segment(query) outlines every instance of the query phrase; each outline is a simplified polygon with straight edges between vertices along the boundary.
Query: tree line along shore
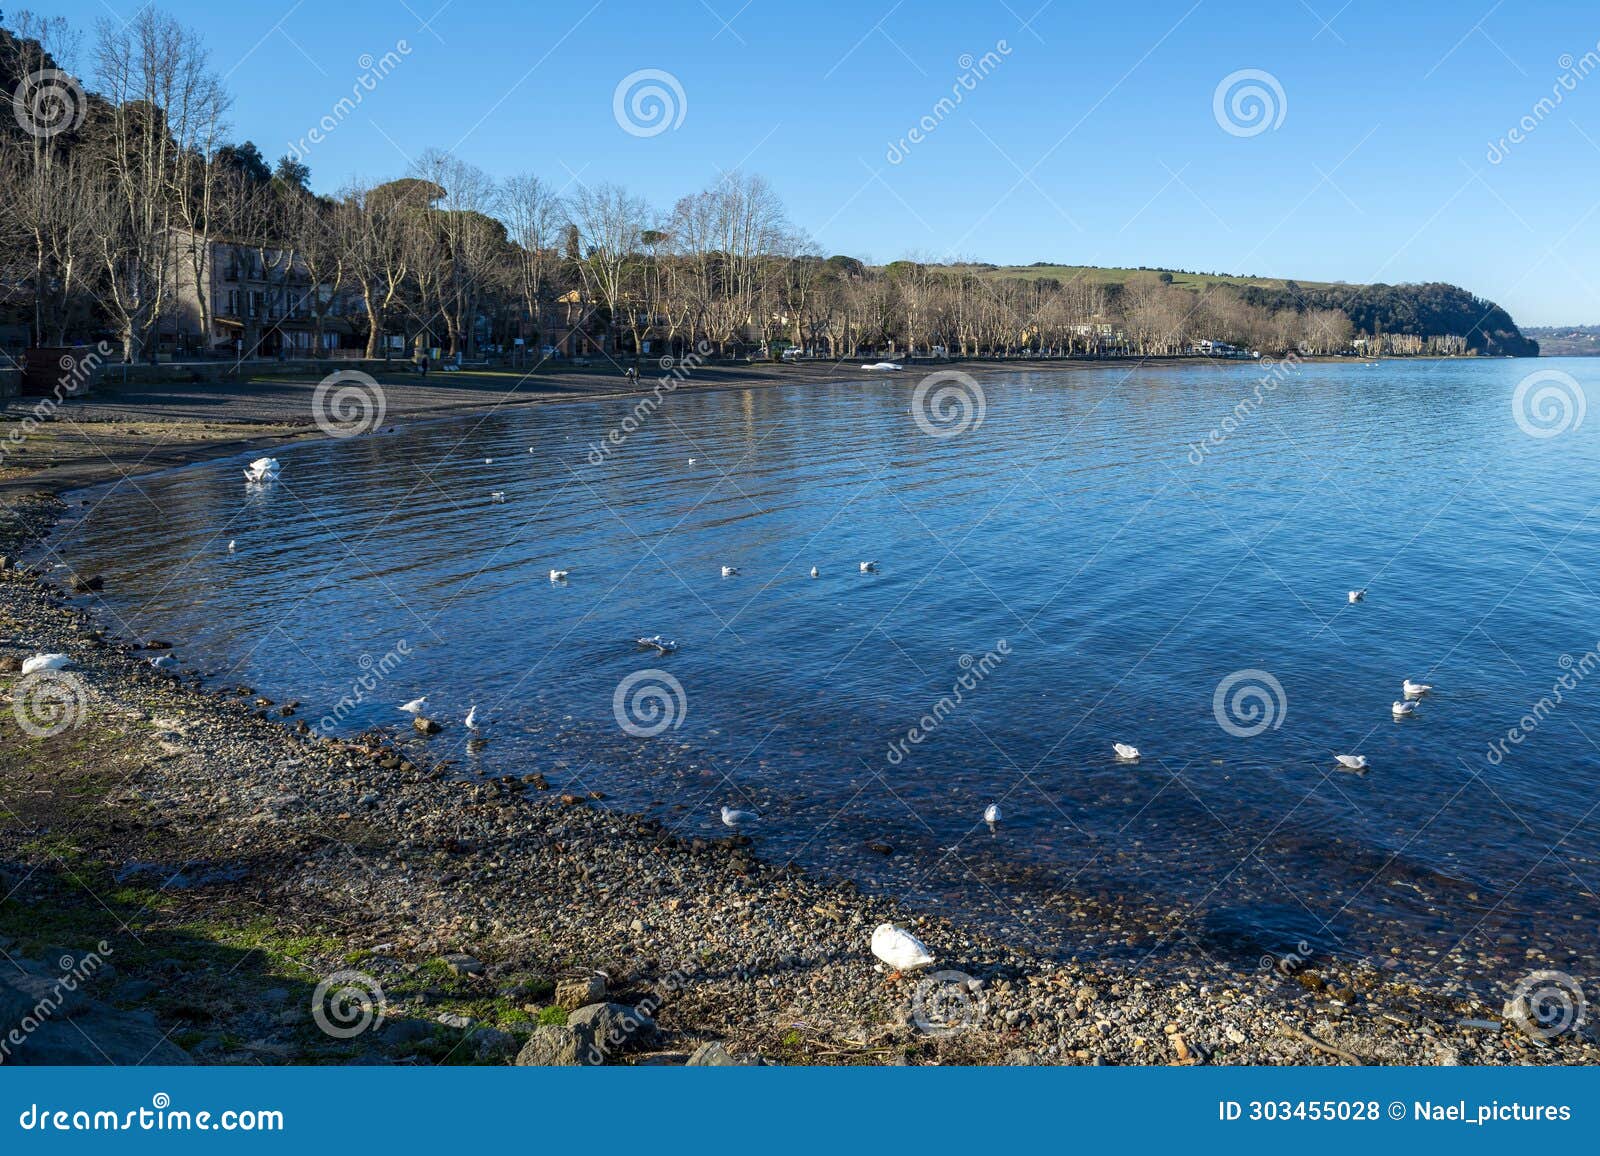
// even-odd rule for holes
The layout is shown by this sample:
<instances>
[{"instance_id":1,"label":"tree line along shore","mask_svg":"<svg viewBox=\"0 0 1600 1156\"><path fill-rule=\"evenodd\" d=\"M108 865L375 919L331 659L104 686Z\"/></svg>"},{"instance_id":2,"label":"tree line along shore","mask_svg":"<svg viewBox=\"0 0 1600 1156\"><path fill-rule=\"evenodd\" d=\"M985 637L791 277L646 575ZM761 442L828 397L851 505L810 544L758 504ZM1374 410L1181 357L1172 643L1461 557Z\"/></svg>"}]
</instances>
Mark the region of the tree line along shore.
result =
<instances>
[{"instance_id":1,"label":"tree line along shore","mask_svg":"<svg viewBox=\"0 0 1600 1156\"><path fill-rule=\"evenodd\" d=\"M85 81L62 67L60 56L82 44L66 20L18 14L0 33L0 87L36 99L0 126L0 263L13 290L0 305L0 332L14 344L60 346L105 339L132 362L156 356L525 358L682 356L689 351L770 356L786 348L838 359L866 351L959 356L1175 356L1199 350L1238 354L1533 354L1537 349L1498 306L1451 285L1336 285L1182 274L1160 270L1082 270L1056 276L1046 267L1004 268L966 261L902 260L883 265L820 251L762 176L735 172L662 208L615 184L575 182L566 193L532 172L498 178L447 152L430 148L399 178L356 182L319 194L297 149L271 166L255 144L231 135L228 94L197 34L150 6L124 25L104 21L87 43ZM28 88L45 74L55 89Z\"/></svg>"}]
</instances>

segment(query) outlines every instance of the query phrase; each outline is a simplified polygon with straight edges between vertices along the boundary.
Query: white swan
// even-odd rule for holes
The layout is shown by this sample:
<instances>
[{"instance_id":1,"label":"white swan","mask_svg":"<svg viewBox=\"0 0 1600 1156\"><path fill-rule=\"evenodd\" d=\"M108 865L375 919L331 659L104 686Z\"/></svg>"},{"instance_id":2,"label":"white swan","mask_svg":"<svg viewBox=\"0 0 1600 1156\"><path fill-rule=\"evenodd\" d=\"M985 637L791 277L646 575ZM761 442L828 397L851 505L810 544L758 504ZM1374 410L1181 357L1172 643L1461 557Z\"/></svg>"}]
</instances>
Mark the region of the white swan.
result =
<instances>
[{"instance_id":1,"label":"white swan","mask_svg":"<svg viewBox=\"0 0 1600 1156\"><path fill-rule=\"evenodd\" d=\"M21 674L26 675L41 671L55 671L66 670L74 664L68 655L59 653L44 653L35 655L23 661L21 669Z\"/></svg>"},{"instance_id":2,"label":"white swan","mask_svg":"<svg viewBox=\"0 0 1600 1156\"><path fill-rule=\"evenodd\" d=\"M401 705L397 709L402 712L411 714L414 716L420 715L425 706L427 700L426 696L422 696Z\"/></svg>"},{"instance_id":3,"label":"white swan","mask_svg":"<svg viewBox=\"0 0 1600 1156\"><path fill-rule=\"evenodd\" d=\"M859 571L862 573L876 573L879 565L874 561L863 561L859 563Z\"/></svg>"},{"instance_id":4,"label":"white swan","mask_svg":"<svg viewBox=\"0 0 1600 1156\"><path fill-rule=\"evenodd\" d=\"M564 581L568 578L569 571L562 569L551 569L549 572L549 580L552 582L559 582Z\"/></svg>"},{"instance_id":5,"label":"white swan","mask_svg":"<svg viewBox=\"0 0 1600 1156\"><path fill-rule=\"evenodd\" d=\"M729 565L723 565L721 568L721 576L725 578L738 575L739 571L737 567Z\"/></svg>"},{"instance_id":6,"label":"white swan","mask_svg":"<svg viewBox=\"0 0 1600 1156\"><path fill-rule=\"evenodd\" d=\"M983 818L985 822L991 825L999 823L1002 819L1002 811L998 804L992 803L985 808Z\"/></svg>"},{"instance_id":7,"label":"white swan","mask_svg":"<svg viewBox=\"0 0 1600 1156\"><path fill-rule=\"evenodd\" d=\"M927 967L935 963L935 958L926 946L914 935L888 922L877 926L872 933L870 948L873 955L894 970L895 974Z\"/></svg>"},{"instance_id":8,"label":"white swan","mask_svg":"<svg viewBox=\"0 0 1600 1156\"><path fill-rule=\"evenodd\" d=\"M1363 589L1359 590L1353 590L1349 591L1347 597L1349 603L1353 604L1364 600L1366 591Z\"/></svg>"},{"instance_id":9,"label":"white swan","mask_svg":"<svg viewBox=\"0 0 1600 1156\"><path fill-rule=\"evenodd\" d=\"M280 463L275 458L263 457L253 461L245 468L244 472L247 482L258 483L277 479L281 471Z\"/></svg>"},{"instance_id":10,"label":"white swan","mask_svg":"<svg viewBox=\"0 0 1600 1156\"><path fill-rule=\"evenodd\" d=\"M1366 757L1362 755L1339 754L1335 756L1338 763L1347 770L1363 770L1367 768L1368 764Z\"/></svg>"},{"instance_id":11,"label":"white swan","mask_svg":"<svg viewBox=\"0 0 1600 1156\"><path fill-rule=\"evenodd\" d=\"M758 813L730 808L726 806L721 806L721 818L724 825L737 831L745 826L759 821L760 817Z\"/></svg>"},{"instance_id":12,"label":"white swan","mask_svg":"<svg viewBox=\"0 0 1600 1156\"><path fill-rule=\"evenodd\" d=\"M1419 698L1428 693L1433 689L1432 685L1412 682L1408 677L1403 682L1402 687L1405 697L1409 699Z\"/></svg>"},{"instance_id":13,"label":"white swan","mask_svg":"<svg viewBox=\"0 0 1600 1156\"><path fill-rule=\"evenodd\" d=\"M1397 719L1405 718L1414 714L1416 707L1416 703L1409 701L1396 701L1392 703L1392 714Z\"/></svg>"},{"instance_id":14,"label":"white swan","mask_svg":"<svg viewBox=\"0 0 1600 1156\"><path fill-rule=\"evenodd\" d=\"M1140 757L1140 752L1136 746L1116 741L1113 745L1114 752L1119 759L1125 761L1137 761Z\"/></svg>"}]
</instances>

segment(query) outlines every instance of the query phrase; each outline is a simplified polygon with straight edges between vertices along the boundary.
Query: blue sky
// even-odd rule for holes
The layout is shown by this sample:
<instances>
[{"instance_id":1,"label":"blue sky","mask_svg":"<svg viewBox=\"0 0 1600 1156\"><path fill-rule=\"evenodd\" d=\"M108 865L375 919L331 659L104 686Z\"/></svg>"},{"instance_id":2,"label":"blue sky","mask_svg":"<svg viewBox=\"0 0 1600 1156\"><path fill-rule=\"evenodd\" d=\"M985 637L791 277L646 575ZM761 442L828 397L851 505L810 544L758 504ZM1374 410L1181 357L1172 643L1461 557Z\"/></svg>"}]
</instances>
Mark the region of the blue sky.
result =
<instances>
[{"instance_id":1,"label":"blue sky","mask_svg":"<svg viewBox=\"0 0 1600 1156\"><path fill-rule=\"evenodd\" d=\"M496 175L532 170L556 183L620 181L663 210L733 166L766 175L821 249L885 261L906 256L1168 267L1346 281L1452 280L1501 303L1523 324L1600 323L1600 69L1583 77L1585 52L1600 60L1600 14L1592 2L1293 0L1246 5L1212 0L1118 4L1033 0L872 0L507 3L493 0L278 0L248 5L172 0L163 7L203 34L235 97L234 130L276 159L351 92L367 58L406 47L398 66L307 155L316 189L330 192L350 176L395 176L426 146L448 147ZM682 91L681 122L652 136L627 133L612 112L618 82L641 69L669 73ZM1214 115L1214 97L1223 78L1245 69L1268 74L1269 126ZM132 14L138 0L55 0L48 6L88 32L97 19ZM934 127L891 162L889 154L925 116ZM966 73L970 84L954 109L935 110ZM1534 127L1515 143L1507 135L1526 117ZM1560 104L1535 111L1558 90Z\"/></svg>"}]
</instances>

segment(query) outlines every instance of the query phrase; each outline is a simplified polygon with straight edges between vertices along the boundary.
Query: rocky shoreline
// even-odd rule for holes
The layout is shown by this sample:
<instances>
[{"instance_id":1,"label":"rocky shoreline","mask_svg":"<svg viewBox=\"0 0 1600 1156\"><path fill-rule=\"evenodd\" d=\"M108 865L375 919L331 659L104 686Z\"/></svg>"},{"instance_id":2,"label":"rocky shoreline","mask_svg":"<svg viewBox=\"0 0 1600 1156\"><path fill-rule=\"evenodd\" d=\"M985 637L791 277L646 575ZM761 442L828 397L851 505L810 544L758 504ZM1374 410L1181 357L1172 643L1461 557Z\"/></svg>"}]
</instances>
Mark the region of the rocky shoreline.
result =
<instances>
[{"instance_id":1,"label":"rocky shoreline","mask_svg":"<svg viewBox=\"0 0 1600 1156\"><path fill-rule=\"evenodd\" d=\"M109 637L93 614L93 583L30 572L13 561L26 541L46 533L64 507L41 493L10 500L0 532L0 731L0 792L11 814L0 832L0 948L14 966L0 990L0 1013L35 1023L0 1061L96 1062L81 1038L115 1039L115 1060L222 1063L463 1063L1590 1064L1600 1059L1591 1026L1546 1037L1525 1006L1440 996L1365 963L1239 971L1169 957L1132 971L1072 957L1043 958L953 924L759 858L745 838L677 838L652 819L617 813L534 766L521 775L465 782L398 736L373 734L351 741L316 738L289 705L152 666L165 644ZM19 729L30 702L19 659L35 652L69 653L78 702L70 725L40 738ZM893 980L867 950L873 926L888 920L912 929L939 957L935 969ZM97 953L105 964L60 1005L37 1011L57 962Z\"/></svg>"}]
</instances>

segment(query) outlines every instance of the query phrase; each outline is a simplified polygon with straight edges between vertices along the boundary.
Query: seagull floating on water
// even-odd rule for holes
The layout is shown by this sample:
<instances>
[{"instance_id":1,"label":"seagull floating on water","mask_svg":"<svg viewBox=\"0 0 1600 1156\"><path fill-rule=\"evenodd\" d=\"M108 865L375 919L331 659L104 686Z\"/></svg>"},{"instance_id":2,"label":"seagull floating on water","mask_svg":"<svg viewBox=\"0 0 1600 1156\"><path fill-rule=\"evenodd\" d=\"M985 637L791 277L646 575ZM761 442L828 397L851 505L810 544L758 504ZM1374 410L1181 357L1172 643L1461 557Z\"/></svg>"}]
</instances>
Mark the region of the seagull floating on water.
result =
<instances>
[{"instance_id":1,"label":"seagull floating on water","mask_svg":"<svg viewBox=\"0 0 1600 1156\"><path fill-rule=\"evenodd\" d=\"M549 572L549 578L551 582L560 582L565 581L568 577L570 571L563 569L551 569Z\"/></svg>"},{"instance_id":2,"label":"seagull floating on water","mask_svg":"<svg viewBox=\"0 0 1600 1156\"><path fill-rule=\"evenodd\" d=\"M464 720L464 726L470 730L478 730L477 717L477 712L475 704L470 704L468 712Z\"/></svg>"},{"instance_id":3,"label":"seagull floating on water","mask_svg":"<svg viewBox=\"0 0 1600 1156\"><path fill-rule=\"evenodd\" d=\"M1117 742L1112 745L1116 756L1123 761L1137 761L1140 757L1140 752L1137 747L1125 743Z\"/></svg>"},{"instance_id":4,"label":"seagull floating on water","mask_svg":"<svg viewBox=\"0 0 1600 1156\"><path fill-rule=\"evenodd\" d=\"M745 826L759 821L760 817L756 812L735 809L725 806L721 806L721 818L724 825L737 831Z\"/></svg>"},{"instance_id":5,"label":"seagull floating on water","mask_svg":"<svg viewBox=\"0 0 1600 1156\"><path fill-rule=\"evenodd\" d=\"M870 948L874 956L893 969L890 979L897 979L902 972L911 971L931 966L936 959L926 946L913 934L890 923L884 923L877 926L872 933Z\"/></svg>"},{"instance_id":6,"label":"seagull floating on water","mask_svg":"<svg viewBox=\"0 0 1600 1156\"><path fill-rule=\"evenodd\" d=\"M882 361L873 363L863 364L861 368L867 371L899 371L902 367L900 364L886 361Z\"/></svg>"},{"instance_id":7,"label":"seagull floating on water","mask_svg":"<svg viewBox=\"0 0 1600 1156\"><path fill-rule=\"evenodd\" d=\"M1429 684L1415 683L1408 678L1403 681L1402 687L1405 697L1409 699L1419 698L1431 691L1433 687Z\"/></svg>"},{"instance_id":8,"label":"seagull floating on water","mask_svg":"<svg viewBox=\"0 0 1600 1156\"><path fill-rule=\"evenodd\" d=\"M493 464L494 459L491 457L484 459L484 464Z\"/></svg>"},{"instance_id":9,"label":"seagull floating on water","mask_svg":"<svg viewBox=\"0 0 1600 1156\"><path fill-rule=\"evenodd\" d=\"M234 552L236 544L235 540L229 540L227 547L228 552Z\"/></svg>"},{"instance_id":10,"label":"seagull floating on water","mask_svg":"<svg viewBox=\"0 0 1600 1156\"><path fill-rule=\"evenodd\" d=\"M820 572L818 567L814 566L810 569L810 577L815 579L820 577Z\"/></svg>"},{"instance_id":11,"label":"seagull floating on water","mask_svg":"<svg viewBox=\"0 0 1600 1156\"><path fill-rule=\"evenodd\" d=\"M696 464L697 459L691 456L688 460L688 464Z\"/></svg>"},{"instance_id":12,"label":"seagull floating on water","mask_svg":"<svg viewBox=\"0 0 1600 1156\"><path fill-rule=\"evenodd\" d=\"M1335 759L1343 768L1351 770L1365 770L1368 766L1367 758L1363 755L1337 754Z\"/></svg>"},{"instance_id":13,"label":"seagull floating on water","mask_svg":"<svg viewBox=\"0 0 1600 1156\"><path fill-rule=\"evenodd\" d=\"M21 674L26 675L41 671L58 671L70 668L74 664L68 655L59 653L44 653L35 655L23 661L21 669Z\"/></svg>"},{"instance_id":14,"label":"seagull floating on water","mask_svg":"<svg viewBox=\"0 0 1600 1156\"><path fill-rule=\"evenodd\" d=\"M252 461L244 470L246 481L252 483L260 483L278 478L281 471L280 463L275 458L264 457Z\"/></svg>"},{"instance_id":15,"label":"seagull floating on water","mask_svg":"<svg viewBox=\"0 0 1600 1156\"><path fill-rule=\"evenodd\" d=\"M998 804L992 803L985 808L982 819L992 827L1002 821L1002 811Z\"/></svg>"},{"instance_id":16,"label":"seagull floating on water","mask_svg":"<svg viewBox=\"0 0 1600 1156\"><path fill-rule=\"evenodd\" d=\"M399 706L398 710L402 712L411 714L414 716L420 715L425 706L427 700L426 696L422 696Z\"/></svg>"},{"instance_id":17,"label":"seagull floating on water","mask_svg":"<svg viewBox=\"0 0 1600 1156\"><path fill-rule=\"evenodd\" d=\"M1395 701L1392 705L1392 714L1397 719L1409 717L1415 713L1416 707L1416 703L1409 701Z\"/></svg>"},{"instance_id":18,"label":"seagull floating on water","mask_svg":"<svg viewBox=\"0 0 1600 1156\"><path fill-rule=\"evenodd\" d=\"M737 567L729 565L723 565L721 568L721 576L725 578L738 575L739 571Z\"/></svg>"},{"instance_id":19,"label":"seagull floating on water","mask_svg":"<svg viewBox=\"0 0 1600 1156\"><path fill-rule=\"evenodd\" d=\"M660 634L653 636L636 638L636 645L642 649L654 649L662 654L673 653L677 648L677 643L673 640L666 640Z\"/></svg>"},{"instance_id":20,"label":"seagull floating on water","mask_svg":"<svg viewBox=\"0 0 1600 1156\"><path fill-rule=\"evenodd\" d=\"M879 565L874 561L863 561L859 563L859 571L862 573L876 573Z\"/></svg>"},{"instance_id":21,"label":"seagull floating on water","mask_svg":"<svg viewBox=\"0 0 1600 1156\"><path fill-rule=\"evenodd\" d=\"M152 667L159 670L175 666L178 664L178 660L170 654L166 654L148 660Z\"/></svg>"},{"instance_id":22,"label":"seagull floating on water","mask_svg":"<svg viewBox=\"0 0 1600 1156\"><path fill-rule=\"evenodd\" d=\"M492 501L496 503L505 503L507 499L506 491L492 491L490 496Z\"/></svg>"},{"instance_id":23,"label":"seagull floating on water","mask_svg":"<svg viewBox=\"0 0 1600 1156\"><path fill-rule=\"evenodd\" d=\"M1359 590L1352 590L1348 592L1348 602L1353 604L1364 600L1366 592L1363 588Z\"/></svg>"}]
</instances>

